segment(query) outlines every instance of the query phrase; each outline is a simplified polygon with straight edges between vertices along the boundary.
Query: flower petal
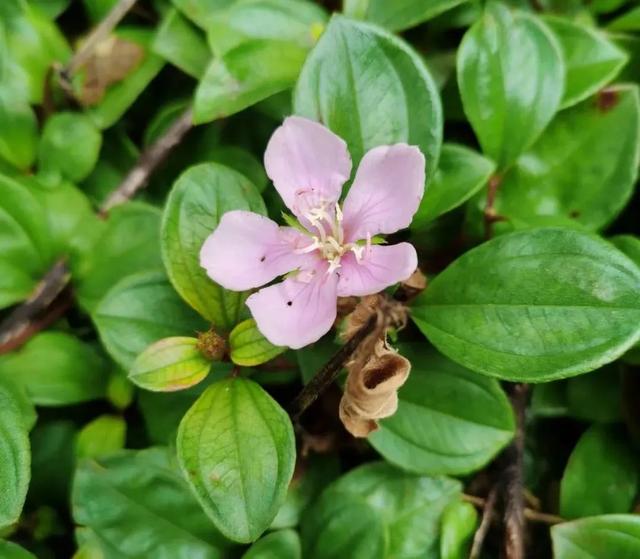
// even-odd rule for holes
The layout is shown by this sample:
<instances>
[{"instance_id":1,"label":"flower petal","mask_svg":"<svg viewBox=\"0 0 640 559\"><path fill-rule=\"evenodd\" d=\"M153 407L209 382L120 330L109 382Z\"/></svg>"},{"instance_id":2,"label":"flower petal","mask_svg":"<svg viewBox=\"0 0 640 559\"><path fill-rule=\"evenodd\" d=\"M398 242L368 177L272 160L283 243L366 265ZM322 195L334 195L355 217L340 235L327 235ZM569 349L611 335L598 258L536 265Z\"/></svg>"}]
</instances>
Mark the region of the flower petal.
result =
<instances>
[{"instance_id":1,"label":"flower petal","mask_svg":"<svg viewBox=\"0 0 640 559\"><path fill-rule=\"evenodd\" d=\"M410 277L417 267L417 255L413 246L408 243L400 243L392 246L378 245L373 245L365 249L362 259L358 262L354 254L349 253L342 257L339 271L340 279L338 285L338 296L363 296L379 292L387 287Z\"/></svg>"},{"instance_id":2,"label":"flower petal","mask_svg":"<svg viewBox=\"0 0 640 559\"><path fill-rule=\"evenodd\" d=\"M217 227L204 243L200 252L200 263L210 278L225 288L240 291L261 286L279 276L287 273L299 267L308 266L314 255L294 252L312 242L310 238L291 228L282 228L268 218L252 212L238 210L224 213Z\"/></svg>"},{"instance_id":3,"label":"flower petal","mask_svg":"<svg viewBox=\"0 0 640 559\"><path fill-rule=\"evenodd\" d=\"M336 319L337 307L337 274L327 274L326 269L318 268L312 280L308 282L299 281L295 278L288 278L282 282L262 289L248 298L247 303L261 333L273 344L298 349L319 340L330 329Z\"/></svg>"},{"instance_id":4,"label":"flower petal","mask_svg":"<svg viewBox=\"0 0 640 559\"><path fill-rule=\"evenodd\" d=\"M307 208L316 206L322 201L334 204L339 199L343 185L349 178L351 171L351 159L345 142L327 128L316 122L301 117L293 116L285 119L282 125L275 130L267 146L264 158L266 171L286 205L299 217Z\"/></svg>"},{"instance_id":5,"label":"flower petal","mask_svg":"<svg viewBox=\"0 0 640 559\"><path fill-rule=\"evenodd\" d=\"M404 144L396 144L391 146L380 146L372 149L365 154L358 169L352 186L346 198L343 209L345 233L347 240L351 242L381 233L388 234L409 226L413 216L417 210L424 191L425 177L425 158L417 147Z\"/></svg>"}]
</instances>

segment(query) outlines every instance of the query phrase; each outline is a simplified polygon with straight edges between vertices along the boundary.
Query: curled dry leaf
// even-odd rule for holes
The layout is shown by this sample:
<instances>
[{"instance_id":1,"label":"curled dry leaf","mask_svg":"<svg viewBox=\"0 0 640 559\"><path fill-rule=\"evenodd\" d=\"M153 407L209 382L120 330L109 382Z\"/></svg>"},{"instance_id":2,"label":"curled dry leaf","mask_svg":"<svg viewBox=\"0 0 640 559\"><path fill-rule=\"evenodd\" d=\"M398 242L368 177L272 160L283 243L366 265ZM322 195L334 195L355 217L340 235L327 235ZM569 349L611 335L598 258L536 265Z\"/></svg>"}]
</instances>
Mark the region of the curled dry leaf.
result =
<instances>
[{"instance_id":1,"label":"curled dry leaf","mask_svg":"<svg viewBox=\"0 0 640 559\"><path fill-rule=\"evenodd\" d=\"M97 45L92 55L82 67L83 78L81 91L78 96L79 102L85 107L97 105L102 99L106 90L109 86L122 80L141 63L145 55L144 49L136 43L112 35Z\"/></svg>"},{"instance_id":2,"label":"curled dry leaf","mask_svg":"<svg viewBox=\"0 0 640 559\"><path fill-rule=\"evenodd\" d=\"M418 268L413 273L409 278L400 284L401 288L404 292L404 300L408 301L413 299L423 291L427 286L427 279L424 273Z\"/></svg>"},{"instance_id":3,"label":"curled dry leaf","mask_svg":"<svg viewBox=\"0 0 640 559\"><path fill-rule=\"evenodd\" d=\"M396 411L398 406L398 399L397 392L407 379L411 368L410 362L387 345L385 339L380 339L376 342L373 353L362 367L358 362L353 362L348 365L349 373L344 393L340 405L339 412L340 418L347 430L356 437L365 437L378 427L377 420L393 415Z\"/></svg>"}]
</instances>

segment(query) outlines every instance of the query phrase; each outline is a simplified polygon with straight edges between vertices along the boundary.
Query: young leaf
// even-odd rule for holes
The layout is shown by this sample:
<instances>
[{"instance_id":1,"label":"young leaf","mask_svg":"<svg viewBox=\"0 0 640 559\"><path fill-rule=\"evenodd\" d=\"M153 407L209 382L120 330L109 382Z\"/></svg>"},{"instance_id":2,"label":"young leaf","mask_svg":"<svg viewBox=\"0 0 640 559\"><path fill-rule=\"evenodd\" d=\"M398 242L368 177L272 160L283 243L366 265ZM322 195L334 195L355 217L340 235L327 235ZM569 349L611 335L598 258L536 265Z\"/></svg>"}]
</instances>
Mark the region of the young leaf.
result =
<instances>
[{"instance_id":1,"label":"young leaf","mask_svg":"<svg viewBox=\"0 0 640 559\"><path fill-rule=\"evenodd\" d=\"M37 420L37 414L34 405L22 384L17 379L10 375L0 375L0 402L4 402L3 405L11 405L16 407L19 411L24 423L25 428L29 431L33 428Z\"/></svg>"},{"instance_id":2,"label":"young leaf","mask_svg":"<svg viewBox=\"0 0 640 559\"><path fill-rule=\"evenodd\" d=\"M101 415L87 424L79 431L76 441L76 454L78 458L100 458L107 455L112 454L124 448L125 442L127 425L122 417L107 415Z\"/></svg>"},{"instance_id":3,"label":"young leaf","mask_svg":"<svg viewBox=\"0 0 640 559\"><path fill-rule=\"evenodd\" d=\"M307 54L307 49L286 41L256 39L247 41L227 52L221 57L214 60L207 69L196 90L194 106L194 123L199 124L230 116L271 96L293 86Z\"/></svg>"},{"instance_id":4,"label":"young leaf","mask_svg":"<svg viewBox=\"0 0 640 559\"><path fill-rule=\"evenodd\" d=\"M192 386L200 382L208 375L211 368L211 363L198 348L198 339L190 337L170 337L158 341L149 346L136 358L129 373L129 379L138 386L147 390L165 392L181 390Z\"/></svg>"},{"instance_id":5,"label":"young leaf","mask_svg":"<svg viewBox=\"0 0 640 559\"><path fill-rule=\"evenodd\" d=\"M457 55L458 82L465 112L486 155L496 161L499 169L505 168L536 140L559 108L564 88L564 65L557 40L539 18L512 10L503 4L493 1L487 4L484 14L466 33Z\"/></svg>"},{"instance_id":6,"label":"young leaf","mask_svg":"<svg viewBox=\"0 0 640 559\"><path fill-rule=\"evenodd\" d=\"M183 472L204 509L220 531L232 540L245 543L256 540L269 526L286 496L287 488L292 476L295 462L295 441L292 425L285 411L256 383L239 377L218 382L208 388L187 413L180 424L177 441L178 455Z\"/></svg>"},{"instance_id":7,"label":"young leaf","mask_svg":"<svg viewBox=\"0 0 640 559\"><path fill-rule=\"evenodd\" d=\"M76 523L89 528L95 535L94 541L105 557L153 557L170 559L218 559L224 555L223 548L230 546L216 531L202 511L177 469L172 453L163 448L153 448L140 451L127 451L111 457L95 460L86 460L80 463L75 475L72 494L73 517Z\"/></svg>"},{"instance_id":8,"label":"young leaf","mask_svg":"<svg viewBox=\"0 0 640 559\"><path fill-rule=\"evenodd\" d=\"M412 362L412 372L404 386L399 391L399 405L396 414L380 422L380 428L369 436L372 446L389 461L408 471L425 474L463 474L479 469L492 459L512 438L514 431L514 419L509 401L497 382L477 375L431 350L423 350L420 344L402 344L399 351ZM443 432L449 433L448 437L442 437Z\"/></svg>"},{"instance_id":9,"label":"young leaf","mask_svg":"<svg viewBox=\"0 0 640 559\"><path fill-rule=\"evenodd\" d=\"M207 29L213 18L216 14L234 4L236 0L172 0L172 3L186 16L203 29Z\"/></svg>"},{"instance_id":10,"label":"young leaf","mask_svg":"<svg viewBox=\"0 0 640 559\"><path fill-rule=\"evenodd\" d=\"M35 160L38 139L37 132L37 118L31 107L12 90L5 84L0 84L0 158L21 170L27 170ZM4 48L1 42L0 48Z\"/></svg>"},{"instance_id":11,"label":"young leaf","mask_svg":"<svg viewBox=\"0 0 640 559\"><path fill-rule=\"evenodd\" d=\"M160 273L152 272L137 274L126 278L115 285L102 300L93 313L92 317L104 346L114 360L126 370L130 368L138 355L155 341L174 335L187 335L206 330L206 324L188 307L180 299L164 275Z\"/></svg>"},{"instance_id":12,"label":"young leaf","mask_svg":"<svg viewBox=\"0 0 640 559\"><path fill-rule=\"evenodd\" d=\"M417 325L436 347L450 358L476 371L504 379L534 382L547 381L591 371L615 359L640 339L640 269L608 243L591 235L568 229L550 228L522 231L496 238L466 253L435 278L413 304L412 316Z\"/></svg>"},{"instance_id":13,"label":"young leaf","mask_svg":"<svg viewBox=\"0 0 640 559\"><path fill-rule=\"evenodd\" d=\"M169 9L165 14L157 30L151 46L152 51L194 78L199 79L203 75L212 55L201 32L195 27L175 9Z\"/></svg>"},{"instance_id":14,"label":"young leaf","mask_svg":"<svg viewBox=\"0 0 640 559\"><path fill-rule=\"evenodd\" d=\"M256 326L255 320L251 319L247 319L236 326L231 332L229 337L230 351L230 357L235 364L242 366L250 367L262 364L272 359L283 352L287 348L275 346L268 341L261 333Z\"/></svg>"},{"instance_id":15,"label":"young leaf","mask_svg":"<svg viewBox=\"0 0 640 559\"><path fill-rule=\"evenodd\" d=\"M418 146L426 157L428 177L434 172L437 166L442 138L443 119L440 99L434 82L422 59L404 42L376 26L353 21L335 15L305 63L296 87L294 97L295 113L323 123L347 142L355 167L366 151L378 145L404 142Z\"/></svg>"},{"instance_id":16,"label":"young leaf","mask_svg":"<svg viewBox=\"0 0 640 559\"><path fill-rule=\"evenodd\" d=\"M567 413L572 417L585 421L600 423L614 423L622 420L622 402L621 371L618 363L612 363L600 369L587 374L568 379L566 386L566 395Z\"/></svg>"},{"instance_id":17,"label":"young leaf","mask_svg":"<svg viewBox=\"0 0 640 559\"><path fill-rule=\"evenodd\" d=\"M551 16L547 16L543 18L558 40L564 56L566 73L565 80L565 89L562 101L562 108L569 107L589 97L615 78L629 58L624 52L602 34L585 25L576 24L569 19Z\"/></svg>"},{"instance_id":18,"label":"young leaf","mask_svg":"<svg viewBox=\"0 0 640 559\"><path fill-rule=\"evenodd\" d=\"M63 177L74 182L80 181L87 177L93 169L98 159L102 140L101 134L89 117L81 113L61 112L53 115L46 121L42 134L38 150L38 169L40 173Z\"/></svg>"},{"instance_id":19,"label":"young leaf","mask_svg":"<svg viewBox=\"0 0 640 559\"><path fill-rule=\"evenodd\" d=\"M272 532L260 539L248 549L246 553L242 555L242 559L302 559L300 539L297 533L293 530L282 530L280 531Z\"/></svg>"},{"instance_id":20,"label":"young leaf","mask_svg":"<svg viewBox=\"0 0 640 559\"><path fill-rule=\"evenodd\" d=\"M613 514L593 517L559 524L551 528L551 534L553 545L553 559L586 559L590 558L605 559L630 559L640 556L640 516L636 515Z\"/></svg>"},{"instance_id":21,"label":"young leaf","mask_svg":"<svg viewBox=\"0 0 640 559\"><path fill-rule=\"evenodd\" d=\"M30 478L30 450L29 439L24 417L19 405L8 392L0 391L0 484L3 488L0 492L0 529L10 526L18 520L25 500Z\"/></svg>"},{"instance_id":22,"label":"young leaf","mask_svg":"<svg viewBox=\"0 0 640 559\"><path fill-rule=\"evenodd\" d=\"M49 331L38 334L22 347L16 351L0 356L0 376L14 377L25 389L34 403L43 406L60 406L89 401L104 397L108 376L109 366L104 356L93 347L70 334L62 332Z\"/></svg>"},{"instance_id":23,"label":"young leaf","mask_svg":"<svg viewBox=\"0 0 640 559\"><path fill-rule=\"evenodd\" d=\"M467 147L455 144L445 144L442 148L438 168L431 182L426 189L418 210L411 225L412 229L419 230L439 216L463 204L485 185L495 168L495 164Z\"/></svg>"},{"instance_id":24,"label":"young leaf","mask_svg":"<svg viewBox=\"0 0 640 559\"><path fill-rule=\"evenodd\" d=\"M535 145L520 158L512 170L508 172L498 192L495 208L499 215L530 221L539 216L558 216L572 219L590 229L600 229L606 225L624 208L632 194L640 163L640 106L637 86L620 86L603 91L595 97L559 114Z\"/></svg>"},{"instance_id":25,"label":"young leaf","mask_svg":"<svg viewBox=\"0 0 640 559\"><path fill-rule=\"evenodd\" d=\"M431 0L427 2L420 0L344 0L344 11L346 15L358 19L364 19L380 25L392 31L400 31L417 25L461 4L468 2L470 0Z\"/></svg>"},{"instance_id":26,"label":"young leaf","mask_svg":"<svg viewBox=\"0 0 640 559\"><path fill-rule=\"evenodd\" d=\"M602 514L630 512L639 486L640 476L640 464L630 447L630 442L625 433L618 428L594 426L584 433L573 450L563 475L560 488L560 514L567 518L578 518Z\"/></svg>"},{"instance_id":27,"label":"young leaf","mask_svg":"<svg viewBox=\"0 0 640 559\"><path fill-rule=\"evenodd\" d=\"M174 184L164 212L161 234L162 253L168 275L179 294L196 310L219 329L228 330L237 324L244 300L244 294L225 290L209 279L199 262L200 249L205 240L213 231L224 213L231 210L245 210L265 214L264 202L252 184L241 174L227 167L213 163L206 163L188 168Z\"/></svg>"},{"instance_id":28,"label":"young leaf","mask_svg":"<svg viewBox=\"0 0 640 559\"><path fill-rule=\"evenodd\" d=\"M640 6L628 10L628 12L618 17L608 24L607 28L612 31L623 31L627 32L640 30Z\"/></svg>"}]
</instances>

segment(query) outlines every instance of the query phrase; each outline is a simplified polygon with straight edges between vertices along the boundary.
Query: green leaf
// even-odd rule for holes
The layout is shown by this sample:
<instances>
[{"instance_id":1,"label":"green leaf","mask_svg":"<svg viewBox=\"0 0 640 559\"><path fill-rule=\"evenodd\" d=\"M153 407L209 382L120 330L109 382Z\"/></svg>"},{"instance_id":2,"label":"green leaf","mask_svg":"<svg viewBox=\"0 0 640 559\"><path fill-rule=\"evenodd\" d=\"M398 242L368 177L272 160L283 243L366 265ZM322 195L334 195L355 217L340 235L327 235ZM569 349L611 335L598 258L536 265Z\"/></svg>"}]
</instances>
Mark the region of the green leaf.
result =
<instances>
[{"instance_id":1,"label":"green leaf","mask_svg":"<svg viewBox=\"0 0 640 559\"><path fill-rule=\"evenodd\" d=\"M297 473L289 486L285 501L279 510L270 527L273 530L296 527L304 516L309 506L314 502L325 487L340 475L340 465L338 456L326 454L311 454L304 462L304 468L301 473Z\"/></svg>"},{"instance_id":2,"label":"green leaf","mask_svg":"<svg viewBox=\"0 0 640 559\"><path fill-rule=\"evenodd\" d=\"M104 397L108 375L108 364L104 357L95 348L72 335L63 332L47 331L36 335L17 351L0 356L0 376L6 375L21 383L35 404L43 406L60 406L89 401Z\"/></svg>"},{"instance_id":3,"label":"green leaf","mask_svg":"<svg viewBox=\"0 0 640 559\"><path fill-rule=\"evenodd\" d=\"M76 455L80 458L100 458L106 455L112 454L124 448L127 428L126 423L122 417L107 415L101 415L87 424L79 431L76 441Z\"/></svg>"},{"instance_id":4,"label":"green leaf","mask_svg":"<svg viewBox=\"0 0 640 559\"><path fill-rule=\"evenodd\" d=\"M37 414L35 408L24 387L17 379L9 375L0 375L0 402L4 402L3 406L11 405L16 407L19 411L24 423L25 428L29 431L34 427L37 419Z\"/></svg>"},{"instance_id":5,"label":"green leaf","mask_svg":"<svg viewBox=\"0 0 640 559\"><path fill-rule=\"evenodd\" d=\"M126 370L131 367L137 355L157 340L174 335L187 335L206 330L206 324L188 307L181 301L164 275L156 272L135 274L126 278L117 283L101 301L93 313L92 317L105 347L114 360Z\"/></svg>"},{"instance_id":6,"label":"green leaf","mask_svg":"<svg viewBox=\"0 0 640 559\"><path fill-rule=\"evenodd\" d=\"M85 460L79 465L74 480L72 496L73 516L76 523L91 529L95 535L94 541L99 545L106 559L118 559L124 557L152 557L160 559L219 559L223 557L222 548L228 546L221 538L202 511L177 470L174 457L164 448L152 448L140 451L126 451L112 457L96 460Z\"/></svg>"},{"instance_id":7,"label":"green leaf","mask_svg":"<svg viewBox=\"0 0 640 559\"><path fill-rule=\"evenodd\" d=\"M431 0L427 2L420 0L344 0L344 11L346 15L359 19L365 19L394 31L400 31L414 26L433 18L450 9L465 3L470 0Z\"/></svg>"},{"instance_id":8,"label":"green leaf","mask_svg":"<svg viewBox=\"0 0 640 559\"><path fill-rule=\"evenodd\" d=\"M504 379L534 382L548 381L593 370L617 358L640 338L640 271L630 260L607 243L593 236L569 229L550 228L517 232L494 239L466 253L435 278L413 304L412 317L420 329L439 350L452 359L476 371Z\"/></svg>"},{"instance_id":9,"label":"green leaf","mask_svg":"<svg viewBox=\"0 0 640 559\"><path fill-rule=\"evenodd\" d=\"M12 165L22 170L28 169L35 160L38 137L36 115L29 105L3 83L0 87L0 157Z\"/></svg>"},{"instance_id":10,"label":"green leaf","mask_svg":"<svg viewBox=\"0 0 640 559\"><path fill-rule=\"evenodd\" d=\"M565 70L560 49L555 38L539 18L516 11L496 2L490 2L485 9L484 14L466 33L459 49L457 61L458 82L465 112L485 153L498 163L500 169L509 165L536 140L559 108L563 93Z\"/></svg>"},{"instance_id":11,"label":"green leaf","mask_svg":"<svg viewBox=\"0 0 640 559\"><path fill-rule=\"evenodd\" d=\"M172 3L183 13L203 29L207 29L215 15L236 2L236 0L171 0Z\"/></svg>"},{"instance_id":12,"label":"green leaf","mask_svg":"<svg viewBox=\"0 0 640 559\"><path fill-rule=\"evenodd\" d=\"M153 36L150 30L140 27L120 29L115 33L118 37L137 44L144 49L144 58L141 63L122 80L108 87L103 97L97 105L88 109L88 113L100 129L106 129L116 123L160 71L165 63L161 57L151 53L149 49Z\"/></svg>"},{"instance_id":13,"label":"green leaf","mask_svg":"<svg viewBox=\"0 0 640 559\"><path fill-rule=\"evenodd\" d=\"M306 56L308 50L286 41L256 39L247 41L227 52L221 57L214 60L207 69L196 90L194 106L194 123L199 124L230 116L294 85Z\"/></svg>"},{"instance_id":14,"label":"green leaf","mask_svg":"<svg viewBox=\"0 0 640 559\"><path fill-rule=\"evenodd\" d=\"M544 21L550 28L558 40L564 56L566 72L565 81L565 89L562 102L563 109L585 99L598 91L613 79L627 62L628 56L603 34L584 25L577 24L565 18L550 16L545 16Z\"/></svg>"},{"instance_id":15,"label":"green leaf","mask_svg":"<svg viewBox=\"0 0 640 559\"><path fill-rule=\"evenodd\" d=\"M387 542L387 536L381 513L360 496L356 495L325 491L319 500L305 516L301 525L302 557L312 559L376 559L385 557Z\"/></svg>"},{"instance_id":16,"label":"green leaf","mask_svg":"<svg viewBox=\"0 0 640 559\"><path fill-rule=\"evenodd\" d=\"M28 433L24 416L20 405L9 392L2 390L0 394L0 483L2 487L0 494L0 529L4 528L13 524L19 519L25 500L30 478L30 449ZM14 376L18 371L13 371Z\"/></svg>"},{"instance_id":17,"label":"green leaf","mask_svg":"<svg viewBox=\"0 0 640 559\"><path fill-rule=\"evenodd\" d=\"M380 422L380 428L368 437L373 447L389 461L406 470L424 474L464 474L479 469L491 460L514 436L514 419L509 401L497 382L480 376L450 361L432 350L423 350L423 344L402 344L399 351L412 362L412 372L404 386L400 389L398 410L393 416ZM441 433L449 433L446 438Z\"/></svg>"},{"instance_id":18,"label":"green leaf","mask_svg":"<svg viewBox=\"0 0 640 559\"><path fill-rule=\"evenodd\" d=\"M640 107L637 87L623 86L607 90L595 98L563 112L555 119L536 144L520 158L515 166L505 177L494 206L498 214L527 221L539 216L556 216L570 218L591 229L600 229L609 223L625 206L632 194L640 162Z\"/></svg>"},{"instance_id":19,"label":"green leaf","mask_svg":"<svg viewBox=\"0 0 640 559\"><path fill-rule=\"evenodd\" d=\"M220 531L232 540L245 543L256 540L268 527L285 499L288 485L292 478L295 461L295 440L292 425L286 413L260 386L249 380L237 378L219 382L209 387L186 414L179 428L177 441L178 455L183 472L204 509Z\"/></svg>"},{"instance_id":20,"label":"green leaf","mask_svg":"<svg viewBox=\"0 0 640 559\"><path fill-rule=\"evenodd\" d=\"M438 168L431 182L427 188L412 223L412 229L418 230L439 216L463 204L484 186L487 182L495 168L494 163L470 149L461 145L453 144L445 144L442 148Z\"/></svg>"},{"instance_id":21,"label":"green leaf","mask_svg":"<svg viewBox=\"0 0 640 559\"><path fill-rule=\"evenodd\" d=\"M340 16L333 16L324 33L306 61L295 89L294 100L294 113L321 122L346 141L355 166L367 150L379 145L404 142L418 146L426 157L429 177L435 172L441 147L443 118L440 99L432 77L420 57L404 42L376 26L352 21Z\"/></svg>"},{"instance_id":22,"label":"green leaf","mask_svg":"<svg viewBox=\"0 0 640 559\"><path fill-rule=\"evenodd\" d=\"M46 271L51 261L51 246L47 224L47 216L42 206L25 184L16 181L0 174L0 234L0 273L0 308L8 306L25 298L35 286L36 282Z\"/></svg>"},{"instance_id":23,"label":"green leaf","mask_svg":"<svg viewBox=\"0 0 640 559\"><path fill-rule=\"evenodd\" d=\"M636 265L640 267L640 238L633 235L618 235L609 239L617 248L632 260L633 260Z\"/></svg>"},{"instance_id":24,"label":"green leaf","mask_svg":"<svg viewBox=\"0 0 640 559\"><path fill-rule=\"evenodd\" d=\"M639 464L630 446L630 442L624 432L618 428L594 426L582 435L569 458L560 486L560 514L567 518L578 518L602 514L630 512L639 486L640 477Z\"/></svg>"},{"instance_id":25,"label":"green leaf","mask_svg":"<svg viewBox=\"0 0 640 559\"><path fill-rule=\"evenodd\" d=\"M335 496L336 502L344 495L360 498L378 512L384 525L386 534L386 557L412 558L437 556L437 545L439 537L441 517L446 506L461 493L461 484L456 480L444 477L424 477L405 473L384 462L375 462L363 465L351 471L332 484L324 493ZM324 538L331 538L331 533L325 533ZM344 528L349 529L350 522Z\"/></svg>"},{"instance_id":26,"label":"green leaf","mask_svg":"<svg viewBox=\"0 0 640 559\"><path fill-rule=\"evenodd\" d=\"M269 180L265 172L262 162L250 152L241 148L234 146L218 146L211 155L211 161L215 162L233 169L246 176L256 187L259 192L263 192L269 183Z\"/></svg>"},{"instance_id":27,"label":"green leaf","mask_svg":"<svg viewBox=\"0 0 640 559\"><path fill-rule=\"evenodd\" d=\"M256 366L266 362L272 359L286 350L286 348L273 345L261 334L254 319L247 319L236 326L231 332L229 338L231 360L237 365L249 367Z\"/></svg>"},{"instance_id":28,"label":"green leaf","mask_svg":"<svg viewBox=\"0 0 640 559\"><path fill-rule=\"evenodd\" d=\"M301 559L301 548L300 539L297 533L293 530L281 530L269 534L260 539L254 544L243 554L242 559Z\"/></svg>"},{"instance_id":29,"label":"green leaf","mask_svg":"<svg viewBox=\"0 0 640 559\"><path fill-rule=\"evenodd\" d=\"M478 514L474 506L470 503L462 501L453 501L444 509L442 517L442 526L440 540L440 555L441 559L460 559L464 557L468 557L471 540L475 532L478 518Z\"/></svg>"},{"instance_id":30,"label":"green leaf","mask_svg":"<svg viewBox=\"0 0 640 559\"><path fill-rule=\"evenodd\" d=\"M108 291L119 281L125 277L139 272L163 269L160 251L160 230L161 214L155 207L139 202L130 202L112 210L97 238L72 265L78 299L85 310L92 312Z\"/></svg>"},{"instance_id":31,"label":"green leaf","mask_svg":"<svg viewBox=\"0 0 640 559\"><path fill-rule=\"evenodd\" d=\"M31 192L39 202L46 213L49 241L55 254L69 254L74 255L77 248L90 233L88 232L98 221L91 203L83 192L70 183L63 181L52 187L45 186L34 179L28 185Z\"/></svg>"},{"instance_id":32,"label":"green leaf","mask_svg":"<svg viewBox=\"0 0 640 559\"><path fill-rule=\"evenodd\" d=\"M32 554L23 548L18 545L8 541L0 540L0 556L4 559L37 559L35 555Z\"/></svg>"},{"instance_id":33,"label":"green leaf","mask_svg":"<svg viewBox=\"0 0 640 559\"><path fill-rule=\"evenodd\" d=\"M290 0L240 0L235 2L227 9L213 13L207 27L209 43L216 55L220 56L249 40L260 39L287 41L307 50L313 46L324 27L327 17L325 11L318 5L305 0L298 0L294 2Z\"/></svg>"},{"instance_id":34,"label":"green leaf","mask_svg":"<svg viewBox=\"0 0 640 559\"><path fill-rule=\"evenodd\" d=\"M44 84L49 69L54 62L65 63L70 55L71 50L64 37L53 21L38 10L30 6L27 2L20 0L3 0L0 4L0 21L4 26L8 49L12 56L23 69L28 81L29 101L36 104L42 102L44 91Z\"/></svg>"},{"instance_id":35,"label":"green leaf","mask_svg":"<svg viewBox=\"0 0 640 559\"><path fill-rule=\"evenodd\" d=\"M616 514L593 517L560 524L551 528L554 558L559 559L632 559L640 555L640 516Z\"/></svg>"},{"instance_id":36,"label":"green leaf","mask_svg":"<svg viewBox=\"0 0 640 559\"><path fill-rule=\"evenodd\" d=\"M38 150L38 168L40 173L58 175L75 182L83 180L91 173L98 159L102 140L101 133L95 126L90 118L82 113L62 112L53 115L46 121L42 134Z\"/></svg>"},{"instance_id":37,"label":"green leaf","mask_svg":"<svg viewBox=\"0 0 640 559\"><path fill-rule=\"evenodd\" d=\"M196 79L201 78L212 56L205 39L201 32L196 28L175 9L170 9L166 13L157 29L154 39L151 45L152 51Z\"/></svg>"},{"instance_id":38,"label":"green leaf","mask_svg":"<svg viewBox=\"0 0 640 559\"><path fill-rule=\"evenodd\" d=\"M636 31L640 30L640 6L632 9L626 13L620 16L607 25L608 29L612 31Z\"/></svg>"},{"instance_id":39,"label":"green leaf","mask_svg":"<svg viewBox=\"0 0 640 559\"><path fill-rule=\"evenodd\" d=\"M198 348L198 339L190 337L169 337L156 342L144 350L135 360L129 373L129 379L139 387L152 391L167 392L185 389L199 383L208 375L211 368L211 363L201 352Z\"/></svg>"},{"instance_id":40,"label":"green leaf","mask_svg":"<svg viewBox=\"0 0 640 559\"><path fill-rule=\"evenodd\" d=\"M225 290L209 279L199 262L199 254L203 243L217 226L223 214L232 210L246 210L266 214L264 202L252 184L240 173L216 163L206 163L188 168L174 184L164 212L161 235L162 253L168 275L176 289L185 300L204 317L215 324L217 329L230 330L238 322L246 294Z\"/></svg>"},{"instance_id":41,"label":"green leaf","mask_svg":"<svg viewBox=\"0 0 640 559\"><path fill-rule=\"evenodd\" d=\"M622 420L622 392L619 365L615 362L591 373L568 379L566 389L566 399L569 413L572 417L586 421L602 423L612 423Z\"/></svg>"}]
</instances>

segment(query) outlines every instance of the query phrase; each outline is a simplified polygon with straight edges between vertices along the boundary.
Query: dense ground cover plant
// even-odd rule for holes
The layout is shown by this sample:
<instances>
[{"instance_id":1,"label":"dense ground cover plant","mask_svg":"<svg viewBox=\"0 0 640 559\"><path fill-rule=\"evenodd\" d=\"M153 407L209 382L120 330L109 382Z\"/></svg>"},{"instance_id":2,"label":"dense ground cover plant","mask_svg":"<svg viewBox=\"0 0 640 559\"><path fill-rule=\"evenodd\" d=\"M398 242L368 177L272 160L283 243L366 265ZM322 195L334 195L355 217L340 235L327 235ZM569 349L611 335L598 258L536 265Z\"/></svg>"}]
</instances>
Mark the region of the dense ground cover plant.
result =
<instances>
[{"instance_id":1,"label":"dense ground cover plant","mask_svg":"<svg viewBox=\"0 0 640 559\"><path fill-rule=\"evenodd\" d=\"M640 8L631 0L343 0L3 0L0 4L0 558L118 558L377 559L537 557L619 559L640 557L640 380L640 247L636 185L640 160Z\"/></svg>"}]
</instances>

